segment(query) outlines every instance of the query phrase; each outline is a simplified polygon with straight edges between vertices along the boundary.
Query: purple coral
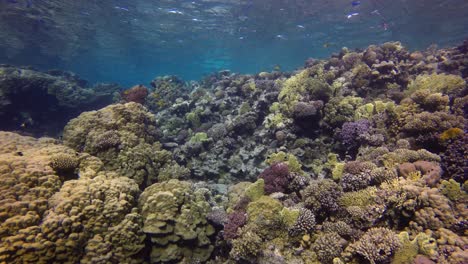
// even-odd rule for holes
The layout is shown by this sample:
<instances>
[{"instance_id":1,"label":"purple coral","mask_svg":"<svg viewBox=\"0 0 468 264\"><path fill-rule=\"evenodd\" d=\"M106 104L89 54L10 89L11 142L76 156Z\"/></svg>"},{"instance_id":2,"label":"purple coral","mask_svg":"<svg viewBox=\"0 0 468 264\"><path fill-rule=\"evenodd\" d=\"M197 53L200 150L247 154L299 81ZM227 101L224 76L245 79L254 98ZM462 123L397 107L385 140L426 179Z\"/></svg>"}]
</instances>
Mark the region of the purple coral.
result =
<instances>
[{"instance_id":1,"label":"purple coral","mask_svg":"<svg viewBox=\"0 0 468 264\"><path fill-rule=\"evenodd\" d=\"M342 127L340 134L341 139L343 144L349 149L359 146L362 142L364 140L365 136L369 134L371 125L369 121L365 119L363 119L353 122L345 122Z\"/></svg>"},{"instance_id":2,"label":"purple coral","mask_svg":"<svg viewBox=\"0 0 468 264\"><path fill-rule=\"evenodd\" d=\"M231 240L237 238L238 236L237 232L239 228L246 224L247 220L247 215L245 211L241 210L239 211L235 211L232 213L228 215L228 219L225 225L224 226L224 232L223 237L227 240Z\"/></svg>"},{"instance_id":3,"label":"purple coral","mask_svg":"<svg viewBox=\"0 0 468 264\"><path fill-rule=\"evenodd\" d=\"M283 162L279 163L276 163L265 169L258 177L264 179L265 183L264 189L266 194L270 194L276 192L285 192L287 188L289 181L290 174L289 169L287 164Z\"/></svg>"}]
</instances>

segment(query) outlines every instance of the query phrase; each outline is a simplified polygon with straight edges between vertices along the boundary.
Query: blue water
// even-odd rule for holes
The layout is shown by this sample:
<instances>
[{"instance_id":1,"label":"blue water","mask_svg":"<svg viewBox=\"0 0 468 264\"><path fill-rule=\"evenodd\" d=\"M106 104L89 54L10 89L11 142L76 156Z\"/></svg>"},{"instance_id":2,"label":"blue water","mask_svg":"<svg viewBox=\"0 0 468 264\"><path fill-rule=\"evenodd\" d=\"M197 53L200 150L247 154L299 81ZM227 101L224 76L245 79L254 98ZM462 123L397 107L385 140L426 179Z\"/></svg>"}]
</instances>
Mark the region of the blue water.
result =
<instances>
[{"instance_id":1,"label":"blue water","mask_svg":"<svg viewBox=\"0 0 468 264\"><path fill-rule=\"evenodd\" d=\"M130 0L80 1L0 0L0 63L19 65L30 65L43 70L57 68L73 71L92 82L117 82L126 86L149 81L158 75L177 75L185 80L198 79L215 71L226 69L241 73L255 73L261 71L269 71L278 66L283 70L292 70L302 66L307 57L326 58L343 47L360 48L388 41L400 41L410 49L423 49L433 44L442 47L457 44L468 37L468 0L392 0L363 0L358 4L345 0L217 0L171 1Z\"/></svg>"}]
</instances>

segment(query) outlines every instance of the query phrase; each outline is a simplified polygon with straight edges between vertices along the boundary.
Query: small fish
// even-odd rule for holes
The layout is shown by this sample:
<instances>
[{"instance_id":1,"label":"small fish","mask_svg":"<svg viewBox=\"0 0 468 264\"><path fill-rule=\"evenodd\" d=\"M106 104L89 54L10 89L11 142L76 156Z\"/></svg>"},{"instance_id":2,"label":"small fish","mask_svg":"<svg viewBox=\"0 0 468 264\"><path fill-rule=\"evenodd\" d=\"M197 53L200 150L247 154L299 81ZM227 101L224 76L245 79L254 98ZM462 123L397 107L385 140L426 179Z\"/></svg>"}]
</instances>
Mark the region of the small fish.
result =
<instances>
[{"instance_id":1,"label":"small fish","mask_svg":"<svg viewBox=\"0 0 468 264\"><path fill-rule=\"evenodd\" d=\"M176 14L183 15L184 13L180 11L176 10L168 10L167 13L174 14Z\"/></svg>"},{"instance_id":2,"label":"small fish","mask_svg":"<svg viewBox=\"0 0 468 264\"><path fill-rule=\"evenodd\" d=\"M119 6L114 6L114 8L120 10L129 12L130 10L128 8Z\"/></svg>"},{"instance_id":3,"label":"small fish","mask_svg":"<svg viewBox=\"0 0 468 264\"><path fill-rule=\"evenodd\" d=\"M306 28L302 25L298 25L295 27L303 29Z\"/></svg>"},{"instance_id":4,"label":"small fish","mask_svg":"<svg viewBox=\"0 0 468 264\"><path fill-rule=\"evenodd\" d=\"M323 44L324 49L325 48L329 48L331 45L331 44L327 42Z\"/></svg>"},{"instance_id":5,"label":"small fish","mask_svg":"<svg viewBox=\"0 0 468 264\"><path fill-rule=\"evenodd\" d=\"M273 71L281 71L281 66L277 64L273 67Z\"/></svg>"},{"instance_id":6,"label":"small fish","mask_svg":"<svg viewBox=\"0 0 468 264\"><path fill-rule=\"evenodd\" d=\"M243 40L245 38L242 36L238 38L241 40Z\"/></svg>"},{"instance_id":7,"label":"small fish","mask_svg":"<svg viewBox=\"0 0 468 264\"><path fill-rule=\"evenodd\" d=\"M361 3L361 1L352 1L351 4L353 7L359 6Z\"/></svg>"},{"instance_id":8,"label":"small fish","mask_svg":"<svg viewBox=\"0 0 468 264\"><path fill-rule=\"evenodd\" d=\"M384 30L387 31L389 27L389 24L385 22L384 21L381 25Z\"/></svg>"},{"instance_id":9,"label":"small fish","mask_svg":"<svg viewBox=\"0 0 468 264\"><path fill-rule=\"evenodd\" d=\"M280 34L276 35L276 38L286 40L287 38L283 35Z\"/></svg>"},{"instance_id":10,"label":"small fish","mask_svg":"<svg viewBox=\"0 0 468 264\"><path fill-rule=\"evenodd\" d=\"M190 20L197 22L198 22L202 21L196 18L194 18Z\"/></svg>"},{"instance_id":11,"label":"small fish","mask_svg":"<svg viewBox=\"0 0 468 264\"><path fill-rule=\"evenodd\" d=\"M347 15L347 19L349 19L355 16L359 15L359 13L355 12L353 13L351 13Z\"/></svg>"},{"instance_id":12,"label":"small fish","mask_svg":"<svg viewBox=\"0 0 468 264\"><path fill-rule=\"evenodd\" d=\"M370 14L376 15L380 15L380 14L379 10L375 9L377 10L373 10Z\"/></svg>"}]
</instances>

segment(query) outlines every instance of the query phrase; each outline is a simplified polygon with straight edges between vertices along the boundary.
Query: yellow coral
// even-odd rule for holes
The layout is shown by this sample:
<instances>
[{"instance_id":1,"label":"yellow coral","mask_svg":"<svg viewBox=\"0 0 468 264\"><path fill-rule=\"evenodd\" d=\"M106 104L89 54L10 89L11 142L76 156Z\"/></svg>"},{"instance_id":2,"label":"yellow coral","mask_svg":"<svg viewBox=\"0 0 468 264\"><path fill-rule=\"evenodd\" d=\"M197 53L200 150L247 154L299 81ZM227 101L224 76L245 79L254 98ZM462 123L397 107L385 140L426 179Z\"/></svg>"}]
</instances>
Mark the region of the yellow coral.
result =
<instances>
[{"instance_id":1,"label":"yellow coral","mask_svg":"<svg viewBox=\"0 0 468 264\"><path fill-rule=\"evenodd\" d=\"M446 94L457 94L464 88L466 84L462 77L457 75L445 74L432 74L430 75L420 75L408 85L407 93L410 94L417 90L423 89L427 89L432 92L440 92Z\"/></svg>"},{"instance_id":2,"label":"yellow coral","mask_svg":"<svg viewBox=\"0 0 468 264\"><path fill-rule=\"evenodd\" d=\"M461 129L456 127L454 128L450 128L446 130L439 135L439 139L442 141L445 141L453 139L463 135L464 133L465 132Z\"/></svg>"}]
</instances>

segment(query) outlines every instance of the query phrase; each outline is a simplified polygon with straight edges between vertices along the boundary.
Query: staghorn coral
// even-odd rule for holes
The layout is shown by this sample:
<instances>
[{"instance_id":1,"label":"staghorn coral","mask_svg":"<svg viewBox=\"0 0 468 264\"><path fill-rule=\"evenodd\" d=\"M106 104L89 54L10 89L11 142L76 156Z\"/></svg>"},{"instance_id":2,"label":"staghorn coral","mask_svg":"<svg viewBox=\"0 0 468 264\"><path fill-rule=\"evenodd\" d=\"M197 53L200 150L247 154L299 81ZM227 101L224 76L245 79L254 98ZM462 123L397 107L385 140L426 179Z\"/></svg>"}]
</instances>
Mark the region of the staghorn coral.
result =
<instances>
[{"instance_id":1,"label":"staghorn coral","mask_svg":"<svg viewBox=\"0 0 468 264\"><path fill-rule=\"evenodd\" d=\"M394 253L401 247L401 243L397 235L391 230L387 228L378 227L370 229L357 241L349 245L346 249L346 251L355 254L359 255L363 257L373 264L378 263L383 263L389 260Z\"/></svg>"},{"instance_id":2,"label":"staghorn coral","mask_svg":"<svg viewBox=\"0 0 468 264\"><path fill-rule=\"evenodd\" d=\"M348 149L358 148L365 140L366 136L369 136L371 129L371 123L365 119L361 119L354 122L345 122L343 125L339 135L343 145Z\"/></svg>"},{"instance_id":3,"label":"staghorn coral","mask_svg":"<svg viewBox=\"0 0 468 264\"><path fill-rule=\"evenodd\" d=\"M160 172L166 167L175 165L169 152L162 149L160 144L156 140L156 135L155 118L153 114L149 113L147 109L140 104L132 102L131 103L111 105L97 111L87 112L82 113L79 117L71 120L64 129L63 138L64 144L78 151L87 152L100 158L104 163L106 169L115 171L124 176L134 179L142 188L156 181Z\"/></svg>"},{"instance_id":4,"label":"staghorn coral","mask_svg":"<svg viewBox=\"0 0 468 264\"><path fill-rule=\"evenodd\" d=\"M147 235L151 242L151 261L160 263L178 261L187 261L195 258L205 262L210 257L213 247L209 237L214 234L215 230L207 221L207 215L210 210L210 206L206 200L205 196L207 193L202 189L195 190L191 183L174 179L168 181L154 184L146 188L139 198L139 207L144 221L143 230Z\"/></svg>"}]
</instances>

